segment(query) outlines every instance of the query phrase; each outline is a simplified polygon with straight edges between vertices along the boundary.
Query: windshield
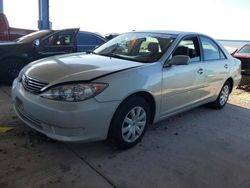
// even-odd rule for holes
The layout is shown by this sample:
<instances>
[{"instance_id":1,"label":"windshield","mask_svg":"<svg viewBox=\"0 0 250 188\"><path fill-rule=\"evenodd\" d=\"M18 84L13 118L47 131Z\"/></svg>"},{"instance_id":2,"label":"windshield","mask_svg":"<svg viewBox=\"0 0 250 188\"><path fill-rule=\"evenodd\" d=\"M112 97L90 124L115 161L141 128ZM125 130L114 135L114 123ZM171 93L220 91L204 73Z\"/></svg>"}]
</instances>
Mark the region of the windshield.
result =
<instances>
[{"instance_id":1,"label":"windshield","mask_svg":"<svg viewBox=\"0 0 250 188\"><path fill-rule=\"evenodd\" d=\"M51 32L52 31L46 30L42 30L44 31L37 31L24 36L19 38L14 41L19 42L25 43L30 42L31 42L36 39L38 39L42 37Z\"/></svg>"},{"instance_id":2,"label":"windshield","mask_svg":"<svg viewBox=\"0 0 250 188\"><path fill-rule=\"evenodd\" d=\"M246 45L244 46L240 49L238 53L250 53L250 45Z\"/></svg>"},{"instance_id":3,"label":"windshield","mask_svg":"<svg viewBox=\"0 0 250 188\"><path fill-rule=\"evenodd\" d=\"M141 32L143 33L134 32L132 33L128 33L118 36L115 38L106 43L95 50L94 53L105 56L123 59L141 62L146 63L154 62L160 59L162 56L167 50L172 43L174 39L174 35L166 34L147 33Z\"/></svg>"}]
</instances>

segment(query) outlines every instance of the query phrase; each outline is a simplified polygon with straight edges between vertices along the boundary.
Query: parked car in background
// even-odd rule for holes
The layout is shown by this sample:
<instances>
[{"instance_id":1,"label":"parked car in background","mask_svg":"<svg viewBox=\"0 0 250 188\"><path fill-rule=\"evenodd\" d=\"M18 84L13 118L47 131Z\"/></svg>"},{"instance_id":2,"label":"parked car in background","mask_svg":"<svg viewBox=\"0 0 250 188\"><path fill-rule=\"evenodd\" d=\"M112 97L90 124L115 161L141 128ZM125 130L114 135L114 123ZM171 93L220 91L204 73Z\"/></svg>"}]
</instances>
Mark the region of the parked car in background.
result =
<instances>
[{"instance_id":1,"label":"parked car in background","mask_svg":"<svg viewBox=\"0 0 250 188\"><path fill-rule=\"evenodd\" d=\"M241 71L243 75L247 75L250 76L250 44L247 44L245 45L233 54L234 57L239 59L240 61L241 59Z\"/></svg>"},{"instance_id":2,"label":"parked car in background","mask_svg":"<svg viewBox=\"0 0 250 188\"><path fill-rule=\"evenodd\" d=\"M238 49L239 48L234 47L224 46L227 51L232 55L234 55Z\"/></svg>"},{"instance_id":3,"label":"parked car in background","mask_svg":"<svg viewBox=\"0 0 250 188\"><path fill-rule=\"evenodd\" d=\"M108 40L110 40L120 35L119 33L107 33L109 34L105 34L104 37Z\"/></svg>"},{"instance_id":4,"label":"parked car in background","mask_svg":"<svg viewBox=\"0 0 250 188\"><path fill-rule=\"evenodd\" d=\"M107 41L105 38L97 34L89 32L81 31L78 29L65 29L57 31L45 30L37 31L29 34L18 39L14 42L0 43L0 81L8 84L12 83L13 79L17 77L20 70L26 65L32 61L51 56L69 53L78 52L83 52L90 51L94 49Z\"/></svg>"},{"instance_id":5,"label":"parked car in background","mask_svg":"<svg viewBox=\"0 0 250 188\"><path fill-rule=\"evenodd\" d=\"M12 41L23 36L33 32L36 30L31 30L18 28L14 28L9 26L9 23L7 17L2 13L0 13L0 42Z\"/></svg>"},{"instance_id":6,"label":"parked car in background","mask_svg":"<svg viewBox=\"0 0 250 188\"><path fill-rule=\"evenodd\" d=\"M224 107L233 88L237 87L241 79L240 68L240 61L229 54L223 47L210 37L195 33L163 31L159 32L154 31L150 32L133 32L120 35L104 44L89 54L83 54L79 53L53 57L37 61L30 64L23 69L13 83L12 90L12 99L17 116L29 126L55 140L72 142L102 140L109 138L121 148L128 148L133 146L141 140L148 126L165 118L195 107L209 103L214 109L220 109Z\"/></svg>"}]
</instances>

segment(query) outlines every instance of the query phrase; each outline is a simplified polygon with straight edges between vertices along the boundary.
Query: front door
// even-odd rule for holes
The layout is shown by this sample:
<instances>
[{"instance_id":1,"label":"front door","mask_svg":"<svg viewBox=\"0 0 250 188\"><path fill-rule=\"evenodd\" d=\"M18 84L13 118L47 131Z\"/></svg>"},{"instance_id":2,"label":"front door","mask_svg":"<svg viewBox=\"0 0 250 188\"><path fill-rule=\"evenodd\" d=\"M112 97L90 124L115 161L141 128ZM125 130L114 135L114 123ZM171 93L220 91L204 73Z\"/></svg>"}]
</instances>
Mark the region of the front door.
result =
<instances>
[{"instance_id":1,"label":"front door","mask_svg":"<svg viewBox=\"0 0 250 188\"><path fill-rule=\"evenodd\" d=\"M46 38L41 39L41 44L37 50L37 51L39 58L47 57L51 56L56 55L71 53L75 52L76 48L75 41L75 37L78 31L78 29L67 29L69 30L64 30L58 31L50 35L45 37Z\"/></svg>"},{"instance_id":2,"label":"front door","mask_svg":"<svg viewBox=\"0 0 250 188\"><path fill-rule=\"evenodd\" d=\"M181 55L186 55L190 57L191 62L187 65L174 65L169 67L163 68L162 95L161 116L165 116L176 112L179 110L201 101L206 95L204 88L204 75L203 77L204 64L201 59L200 47L199 42L197 36L190 36L192 37L187 37L182 40L179 44L175 51L173 52L172 56Z\"/></svg>"}]
</instances>

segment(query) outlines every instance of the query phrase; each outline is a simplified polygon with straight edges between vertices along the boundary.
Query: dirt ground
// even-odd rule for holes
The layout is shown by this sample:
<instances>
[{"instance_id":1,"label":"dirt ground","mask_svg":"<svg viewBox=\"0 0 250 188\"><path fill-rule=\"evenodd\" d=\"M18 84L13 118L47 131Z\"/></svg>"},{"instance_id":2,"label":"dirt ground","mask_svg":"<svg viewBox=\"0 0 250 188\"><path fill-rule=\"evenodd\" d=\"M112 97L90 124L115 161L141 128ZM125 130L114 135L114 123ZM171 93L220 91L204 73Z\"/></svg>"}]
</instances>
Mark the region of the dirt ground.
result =
<instances>
[{"instance_id":1,"label":"dirt ground","mask_svg":"<svg viewBox=\"0 0 250 188\"><path fill-rule=\"evenodd\" d=\"M14 129L4 133L0 133L0 188L16 188L71 187L101 188L106 187L133 188L138 187L149 188L153 187L162 188L168 187L173 188L250 188L250 152L249 148L250 138L250 88L242 85L239 89L234 90L230 97L229 102L223 110L214 110L204 107L200 107L167 119L154 125L148 129L141 143L127 151L121 151L106 142L75 144L56 142L40 134L33 132L16 117L11 105L10 87L0 87L0 127L7 126Z\"/></svg>"},{"instance_id":2,"label":"dirt ground","mask_svg":"<svg viewBox=\"0 0 250 188\"><path fill-rule=\"evenodd\" d=\"M232 104L240 106L245 108L250 109L250 86L244 85L246 86L241 86L234 90L231 94L228 102Z\"/></svg>"}]
</instances>

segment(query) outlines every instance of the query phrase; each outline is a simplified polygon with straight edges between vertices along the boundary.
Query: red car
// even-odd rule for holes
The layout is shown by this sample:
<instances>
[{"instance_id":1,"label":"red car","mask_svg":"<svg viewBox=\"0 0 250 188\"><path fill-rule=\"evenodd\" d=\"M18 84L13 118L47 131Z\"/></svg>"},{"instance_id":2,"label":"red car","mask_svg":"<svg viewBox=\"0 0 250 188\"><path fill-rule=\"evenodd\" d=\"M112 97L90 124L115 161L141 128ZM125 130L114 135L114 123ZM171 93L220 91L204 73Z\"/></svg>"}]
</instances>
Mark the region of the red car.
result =
<instances>
[{"instance_id":1,"label":"red car","mask_svg":"<svg viewBox=\"0 0 250 188\"><path fill-rule=\"evenodd\" d=\"M18 38L28 34L32 32L34 32L34 30L23 29L19 28L14 28L9 26L9 23L7 17L2 13L0 13L0 42L8 41L12 41Z\"/></svg>"},{"instance_id":2,"label":"red car","mask_svg":"<svg viewBox=\"0 0 250 188\"><path fill-rule=\"evenodd\" d=\"M240 61L241 59L241 63L242 75L249 75L250 77L250 43L245 45L233 54L234 57L239 59Z\"/></svg>"}]
</instances>

